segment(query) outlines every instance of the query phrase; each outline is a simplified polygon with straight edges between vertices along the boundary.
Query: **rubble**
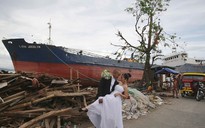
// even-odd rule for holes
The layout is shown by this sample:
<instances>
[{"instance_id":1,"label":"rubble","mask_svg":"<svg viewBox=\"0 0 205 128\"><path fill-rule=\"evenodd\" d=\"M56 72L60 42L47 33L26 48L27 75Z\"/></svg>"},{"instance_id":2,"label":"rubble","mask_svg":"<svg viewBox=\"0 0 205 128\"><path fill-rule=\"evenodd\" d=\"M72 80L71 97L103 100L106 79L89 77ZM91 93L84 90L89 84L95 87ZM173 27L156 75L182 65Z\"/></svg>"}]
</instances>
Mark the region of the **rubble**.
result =
<instances>
[{"instance_id":1,"label":"rubble","mask_svg":"<svg viewBox=\"0 0 205 128\"><path fill-rule=\"evenodd\" d=\"M77 79L71 81L56 77L43 74L39 75L33 74L28 74L22 73L20 74L0 74L0 126L2 127L17 128L15 127L23 128L27 128L27 127L31 128L38 127L53 128L53 127L57 128L68 127L68 122L74 122L76 125L82 123L77 121L81 118L83 118L82 114L78 111L81 106L83 107L92 101L95 97L95 90L81 89Z\"/></svg>"},{"instance_id":2,"label":"rubble","mask_svg":"<svg viewBox=\"0 0 205 128\"><path fill-rule=\"evenodd\" d=\"M0 74L0 127L8 128L17 128L15 127L24 128L37 128L35 127L44 128L66 128L71 126L71 124L76 126L82 123L84 120L88 119L86 113L79 112L79 108L86 106L91 103L94 102L97 90L97 88L91 87L82 88L82 87L79 83L79 79L73 80L68 80L54 76L47 75L43 74L35 74L22 73L18 74ZM136 119L140 116L148 113L150 109L154 109L159 105L163 104L164 102L160 97L153 94L146 95L134 88L129 87L130 98L123 101L123 119Z\"/></svg>"},{"instance_id":3,"label":"rubble","mask_svg":"<svg viewBox=\"0 0 205 128\"><path fill-rule=\"evenodd\" d=\"M149 111L151 109L157 108L155 107L164 103L162 99L160 97L153 94L145 95L141 92L134 88L128 88L129 93L130 97L130 98L123 101L123 118L126 119L139 119L137 118L141 115L146 115Z\"/></svg>"}]
</instances>

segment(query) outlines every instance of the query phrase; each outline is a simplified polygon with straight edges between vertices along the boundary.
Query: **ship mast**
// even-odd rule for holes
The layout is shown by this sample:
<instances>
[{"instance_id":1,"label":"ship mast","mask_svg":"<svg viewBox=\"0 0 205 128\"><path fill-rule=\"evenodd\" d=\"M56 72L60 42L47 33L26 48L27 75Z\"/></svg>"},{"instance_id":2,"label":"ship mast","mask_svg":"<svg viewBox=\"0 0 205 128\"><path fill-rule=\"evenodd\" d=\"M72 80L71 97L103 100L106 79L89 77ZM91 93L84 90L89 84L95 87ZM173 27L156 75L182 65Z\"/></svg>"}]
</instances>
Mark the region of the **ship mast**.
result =
<instances>
[{"instance_id":1,"label":"ship mast","mask_svg":"<svg viewBox=\"0 0 205 128\"><path fill-rule=\"evenodd\" d=\"M48 23L49 27L49 36L48 40L49 42L47 43L51 44L51 23L50 22Z\"/></svg>"}]
</instances>

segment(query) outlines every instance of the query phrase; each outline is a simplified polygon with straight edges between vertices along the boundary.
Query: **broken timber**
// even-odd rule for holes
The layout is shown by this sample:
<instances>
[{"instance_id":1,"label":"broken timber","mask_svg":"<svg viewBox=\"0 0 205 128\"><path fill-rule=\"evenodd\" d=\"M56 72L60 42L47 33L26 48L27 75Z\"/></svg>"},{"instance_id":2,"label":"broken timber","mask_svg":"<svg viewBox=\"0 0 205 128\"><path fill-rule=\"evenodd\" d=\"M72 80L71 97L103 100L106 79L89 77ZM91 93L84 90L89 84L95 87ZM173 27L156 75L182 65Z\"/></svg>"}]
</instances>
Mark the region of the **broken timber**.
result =
<instances>
[{"instance_id":1,"label":"broken timber","mask_svg":"<svg viewBox=\"0 0 205 128\"><path fill-rule=\"evenodd\" d=\"M74 83L80 79L74 80L70 83L66 83L64 79L51 76L41 75L38 76L33 74L0 74L0 126L13 128L18 127L22 128L31 127L40 127L51 128L57 127L60 128L63 122L67 122L72 121L76 118L82 118L82 113L77 110L82 106L87 106L87 102L92 102L95 98L95 91L85 90L87 88L81 89L82 86L78 83Z\"/></svg>"}]
</instances>

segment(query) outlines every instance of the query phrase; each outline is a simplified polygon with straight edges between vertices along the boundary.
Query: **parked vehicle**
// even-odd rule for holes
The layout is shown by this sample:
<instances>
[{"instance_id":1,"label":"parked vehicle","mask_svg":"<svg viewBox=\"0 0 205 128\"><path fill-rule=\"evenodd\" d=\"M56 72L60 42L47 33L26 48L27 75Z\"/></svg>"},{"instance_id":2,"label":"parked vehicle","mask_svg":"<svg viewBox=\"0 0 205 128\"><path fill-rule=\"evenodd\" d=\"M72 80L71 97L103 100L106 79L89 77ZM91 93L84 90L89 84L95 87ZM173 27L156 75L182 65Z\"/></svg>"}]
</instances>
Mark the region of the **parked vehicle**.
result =
<instances>
[{"instance_id":1,"label":"parked vehicle","mask_svg":"<svg viewBox=\"0 0 205 128\"><path fill-rule=\"evenodd\" d=\"M205 87L204 83L200 82L197 82L198 90L197 88L196 100L199 101L203 99L204 99L205 95Z\"/></svg>"},{"instance_id":2,"label":"parked vehicle","mask_svg":"<svg viewBox=\"0 0 205 128\"><path fill-rule=\"evenodd\" d=\"M182 82L183 84L180 91L182 97L187 96L194 96L196 97L198 89L199 89L199 83L204 84L205 82L205 73L189 72L190 73L186 72L188 73L183 73L182 76Z\"/></svg>"}]
</instances>

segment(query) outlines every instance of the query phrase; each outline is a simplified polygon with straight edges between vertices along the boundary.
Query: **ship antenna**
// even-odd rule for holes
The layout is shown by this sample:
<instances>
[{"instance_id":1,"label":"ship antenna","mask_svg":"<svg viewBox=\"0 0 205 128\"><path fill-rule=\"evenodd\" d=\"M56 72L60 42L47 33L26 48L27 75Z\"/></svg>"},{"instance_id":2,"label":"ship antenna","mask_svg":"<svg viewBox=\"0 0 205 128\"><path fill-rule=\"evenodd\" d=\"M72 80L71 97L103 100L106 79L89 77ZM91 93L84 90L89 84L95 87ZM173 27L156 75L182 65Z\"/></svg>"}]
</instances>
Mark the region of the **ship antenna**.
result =
<instances>
[{"instance_id":1,"label":"ship antenna","mask_svg":"<svg viewBox=\"0 0 205 128\"><path fill-rule=\"evenodd\" d=\"M50 22L48 23L49 27L49 38L48 39L50 45L51 43L51 23Z\"/></svg>"}]
</instances>

